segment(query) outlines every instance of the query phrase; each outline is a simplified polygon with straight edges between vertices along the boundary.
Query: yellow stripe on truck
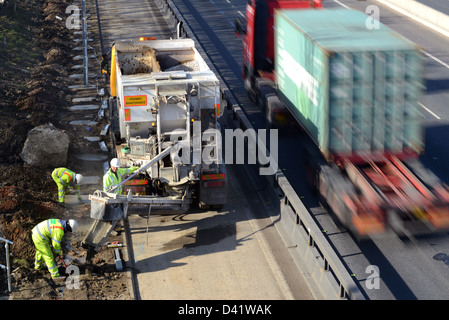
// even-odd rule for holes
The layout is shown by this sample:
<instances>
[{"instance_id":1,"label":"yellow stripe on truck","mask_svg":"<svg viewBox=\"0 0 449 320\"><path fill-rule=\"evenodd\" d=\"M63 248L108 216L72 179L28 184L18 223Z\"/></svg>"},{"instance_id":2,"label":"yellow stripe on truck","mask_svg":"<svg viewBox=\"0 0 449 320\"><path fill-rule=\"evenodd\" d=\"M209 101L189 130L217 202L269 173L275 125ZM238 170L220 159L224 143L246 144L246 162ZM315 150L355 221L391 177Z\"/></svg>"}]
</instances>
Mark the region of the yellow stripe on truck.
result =
<instances>
[{"instance_id":1,"label":"yellow stripe on truck","mask_svg":"<svg viewBox=\"0 0 449 320\"><path fill-rule=\"evenodd\" d=\"M112 98L117 96L116 83L116 54L115 45L112 46L111 57L111 64L110 83L110 90Z\"/></svg>"}]
</instances>

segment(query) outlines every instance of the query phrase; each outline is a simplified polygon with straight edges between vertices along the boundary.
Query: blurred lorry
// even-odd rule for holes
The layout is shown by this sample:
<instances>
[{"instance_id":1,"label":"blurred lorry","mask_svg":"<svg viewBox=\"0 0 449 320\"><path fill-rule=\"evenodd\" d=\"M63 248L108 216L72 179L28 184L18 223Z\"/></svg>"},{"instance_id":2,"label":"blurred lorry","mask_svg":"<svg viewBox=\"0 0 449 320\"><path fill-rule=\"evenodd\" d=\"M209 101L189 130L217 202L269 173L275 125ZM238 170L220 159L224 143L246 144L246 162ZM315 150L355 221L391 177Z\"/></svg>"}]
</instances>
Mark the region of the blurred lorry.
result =
<instances>
[{"instance_id":1,"label":"blurred lorry","mask_svg":"<svg viewBox=\"0 0 449 320\"><path fill-rule=\"evenodd\" d=\"M294 119L313 142L305 147L307 155L307 175L309 182L343 225L360 238L393 230L400 234L420 234L449 229L449 194L444 184L417 160L424 147L423 127L418 103L423 87L423 61L419 47L379 22L374 29L367 15L353 9L322 9L318 1L252 1L247 4L247 27L237 22L236 31L244 36L243 78L249 94L266 112L268 126L289 125L288 118ZM257 42L259 27L273 39L266 39L266 44L273 43L273 50L268 44L265 51L250 43ZM288 10L280 5L289 2ZM292 3L304 9L293 9ZM266 30L273 30L272 36Z\"/></svg>"}]
</instances>

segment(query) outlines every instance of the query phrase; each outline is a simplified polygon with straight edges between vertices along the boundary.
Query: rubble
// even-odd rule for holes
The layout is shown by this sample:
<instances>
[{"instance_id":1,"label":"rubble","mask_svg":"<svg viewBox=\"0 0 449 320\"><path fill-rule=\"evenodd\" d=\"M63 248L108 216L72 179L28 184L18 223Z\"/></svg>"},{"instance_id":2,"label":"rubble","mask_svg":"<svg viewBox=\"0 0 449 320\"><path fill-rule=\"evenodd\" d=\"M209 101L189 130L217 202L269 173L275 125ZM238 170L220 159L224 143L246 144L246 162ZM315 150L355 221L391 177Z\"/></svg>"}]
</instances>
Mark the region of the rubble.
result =
<instances>
[{"instance_id":1,"label":"rubble","mask_svg":"<svg viewBox=\"0 0 449 320\"><path fill-rule=\"evenodd\" d=\"M56 128L50 123L43 125L34 128L28 132L27 140L25 142L24 147L20 155L23 161L31 165L46 168L62 167L66 165L68 157L69 142L70 143L68 135Z\"/></svg>"}]
</instances>

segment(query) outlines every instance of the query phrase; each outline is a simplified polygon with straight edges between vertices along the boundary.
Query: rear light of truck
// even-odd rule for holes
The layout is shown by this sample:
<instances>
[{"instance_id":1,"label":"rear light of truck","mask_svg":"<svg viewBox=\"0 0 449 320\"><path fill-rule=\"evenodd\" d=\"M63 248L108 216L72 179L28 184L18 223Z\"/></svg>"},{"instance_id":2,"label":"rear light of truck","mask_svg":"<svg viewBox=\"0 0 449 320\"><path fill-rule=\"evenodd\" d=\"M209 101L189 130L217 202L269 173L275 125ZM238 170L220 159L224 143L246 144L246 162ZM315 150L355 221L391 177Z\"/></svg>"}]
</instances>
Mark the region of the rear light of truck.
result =
<instances>
[{"instance_id":1,"label":"rear light of truck","mask_svg":"<svg viewBox=\"0 0 449 320\"><path fill-rule=\"evenodd\" d=\"M426 217L435 228L439 230L444 230L449 228L449 212L447 208L435 208L431 210L427 210L427 214Z\"/></svg>"},{"instance_id":2,"label":"rear light of truck","mask_svg":"<svg viewBox=\"0 0 449 320\"><path fill-rule=\"evenodd\" d=\"M354 215L352 218L353 225L355 226L360 235L365 236L367 235L380 234L385 232L385 227L383 223L375 216L368 214L362 214L358 215Z\"/></svg>"},{"instance_id":3,"label":"rear light of truck","mask_svg":"<svg viewBox=\"0 0 449 320\"><path fill-rule=\"evenodd\" d=\"M222 173L217 173L215 174L203 174L201 178L204 187L221 187L225 185L225 181L226 175Z\"/></svg>"},{"instance_id":4,"label":"rear light of truck","mask_svg":"<svg viewBox=\"0 0 449 320\"><path fill-rule=\"evenodd\" d=\"M139 37L139 41L156 40L156 37Z\"/></svg>"}]
</instances>

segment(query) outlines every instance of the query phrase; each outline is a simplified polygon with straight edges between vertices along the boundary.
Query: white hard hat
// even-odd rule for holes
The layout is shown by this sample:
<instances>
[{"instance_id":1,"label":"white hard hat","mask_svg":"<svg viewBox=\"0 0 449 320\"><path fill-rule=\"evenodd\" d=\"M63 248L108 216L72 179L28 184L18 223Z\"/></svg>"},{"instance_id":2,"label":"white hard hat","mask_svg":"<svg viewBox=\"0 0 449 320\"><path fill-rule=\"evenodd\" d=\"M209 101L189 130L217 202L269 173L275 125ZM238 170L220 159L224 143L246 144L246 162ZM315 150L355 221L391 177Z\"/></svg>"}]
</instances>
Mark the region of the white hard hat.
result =
<instances>
[{"instance_id":1,"label":"white hard hat","mask_svg":"<svg viewBox=\"0 0 449 320\"><path fill-rule=\"evenodd\" d=\"M80 174L76 174L75 177L76 183L79 184L80 184L83 178L84 177Z\"/></svg>"},{"instance_id":2,"label":"white hard hat","mask_svg":"<svg viewBox=\"0 0 449 320\"><path fill-rule=\"evenodd\" d=\"M118 158L113 158L110 163L111 167L120 167L120 163Z\"/></svg>"},{"instance_id":3,"label":"white hard hat","mask_svg":"<svg viewBox=\"0 0 449 320\"><path fill-rule=\"evenodd\" d=\"M68 219L67 225L68 223L68 227L69 225L72 233L73 232L77 229L78 225L78 222L76 220L70 219L69 221Z\"/></svg>"}]
</instances>

